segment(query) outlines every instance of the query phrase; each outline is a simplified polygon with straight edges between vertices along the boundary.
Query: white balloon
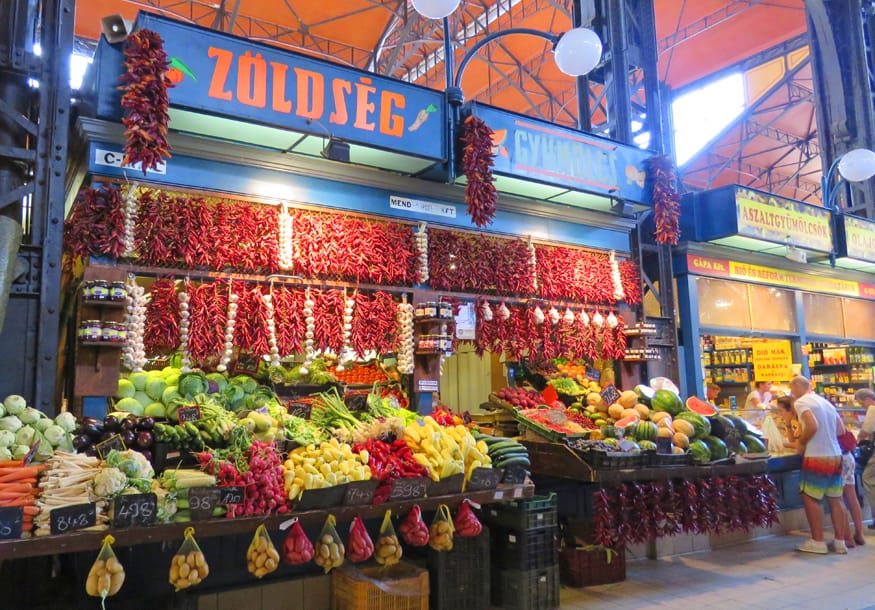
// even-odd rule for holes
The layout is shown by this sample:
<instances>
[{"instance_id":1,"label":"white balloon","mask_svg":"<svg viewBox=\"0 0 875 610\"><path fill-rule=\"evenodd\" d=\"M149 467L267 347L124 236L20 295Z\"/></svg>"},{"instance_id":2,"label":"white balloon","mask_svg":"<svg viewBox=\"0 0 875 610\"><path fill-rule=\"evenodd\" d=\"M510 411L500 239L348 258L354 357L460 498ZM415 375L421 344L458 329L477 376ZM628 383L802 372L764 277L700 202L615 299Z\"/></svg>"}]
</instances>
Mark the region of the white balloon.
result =
<instances>
[{"instance_id":1,"label":"white balloon","mask_svg":"<svg viewBox=\"0 0 875 610\"><path fill-rule=\"evenodd\" d=\"M559 40L554 51L554 59L559 69L564 73L571 76L582 76L587 74L599 64L602 53L602 43L597 34L589 28L579 27L566 32Z\"/></svg>"},{"instance_id":2,"label":"white balloon","mask_svg":"<svg viewBox=\"0 0 875 610\"><path fill-rule=\"evenodd\" d=\"M875 175L875 152L868 149L860 148L846 152L839 162L838 167L839 173L846 179L851 182L858 182L866 180Z\"/></svg>"},{"instance_id":3,"label":"white balloon","mask_svg":"<svg viewBox=\"0 0 875 610\"><path fill-rule=\"evenodd\" d=\"M461 0L413 0L412 3L414 9L422 16L431 19L441 19L454 12L459 5Z\"/></svg>"}]
</instances>

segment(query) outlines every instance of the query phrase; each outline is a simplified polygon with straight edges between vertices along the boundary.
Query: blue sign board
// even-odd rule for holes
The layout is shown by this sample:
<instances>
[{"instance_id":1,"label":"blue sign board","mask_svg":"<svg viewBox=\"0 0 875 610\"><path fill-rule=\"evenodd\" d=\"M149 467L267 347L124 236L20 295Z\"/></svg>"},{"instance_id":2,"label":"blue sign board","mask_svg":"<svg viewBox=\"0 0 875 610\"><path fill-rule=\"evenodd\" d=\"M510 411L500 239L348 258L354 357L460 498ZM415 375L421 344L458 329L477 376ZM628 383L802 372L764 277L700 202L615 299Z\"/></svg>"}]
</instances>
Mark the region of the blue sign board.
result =
<instances>
[{"instance_id":1,"label":"blue sign board","mask_svg":"<svg viewBox=\"0 0 875 610\"><path fill-rule=\"evenodd\" d=\"M168 76L176 84L169 92L169 100L172 107L323 136L334 136L346 141L436 160L445 159L446 104L442 93L358 70L311 58L300 54L142 12L137 19L137 27L153 30L162 37L170 65ZM98 99L98 117L116 120L120 117L118 79L123 69L121 45L110 45L102 38L97 57L101 74L93 87Z\"/></svg>"},{"instance_id":2,"label":"blue sign board","mask_svg":"<svg viewBox=\"0 0 875 610\"><path fill-rule=\"evenodd\" d=\"M652 202L650 189L646 182L645 162L654 153L557 125L480 104L470 104L471 112L484 121L494 132L493 139L495 158L494 173L511 177L532 180L573 190L602 194L649 206Z\"/></svg>"}]
</instances>

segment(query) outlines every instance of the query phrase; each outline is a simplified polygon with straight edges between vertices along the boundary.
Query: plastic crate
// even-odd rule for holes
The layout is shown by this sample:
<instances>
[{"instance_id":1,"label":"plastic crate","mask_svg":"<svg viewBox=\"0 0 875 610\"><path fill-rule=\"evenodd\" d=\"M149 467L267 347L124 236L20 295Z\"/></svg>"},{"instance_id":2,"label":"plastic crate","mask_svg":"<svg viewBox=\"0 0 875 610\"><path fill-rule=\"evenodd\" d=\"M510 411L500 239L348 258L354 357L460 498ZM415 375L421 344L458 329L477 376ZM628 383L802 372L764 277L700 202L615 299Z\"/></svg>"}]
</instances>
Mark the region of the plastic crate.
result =
<instances>
[{"instance_id":1,"label":"plastic crate","mask_svg":"<svg viewBox=\"0 0 875 610\"><path fill-rule=\"evenodd\" d=\"M667 454L653 453L651 465L657 467L670 467L687 466L693 464L693 455L688 453L678 454Z\"/></svg>"},{"instance_id":2,"label":"plastic crate","mask_svg":"<svg viewBox=\"0 0 875 610\"><path fill-rule=\"evenodd\" d=\"M549 567L523 571L517 570L496 571L499 595L493 595L493 604L507 610L551 610L559 607L560 584L559 573L559 565Z\"/></svg>"},{"instance_id":3,"label":"plastic crate","mask_svg":"<svg viewBox=\"0 0 875 610\"><path fill-rule=\"evenodd\" d=\"M626 576L626 561L624 548L607 550L603 548L591 549L584 549L565 547L560 552L560 577L563 585L577 588L625 581Z\"/></svg>"},{"instance_id":4,"label":"plastic crate","mask_svg":"<svg viewBox=\"0 0 875 610\"><path fill-rule=\"evenodd\" d=\"M558 497L554 492L546 496L534 496L530 498L499 504L494 504L486 507L484 512L485 520L492 526L498 526L519 531L525 531L558 526Z\"/></svg>"},{"instance_id":5,"label":"plastic crate","mask_svg":"<svg viewBox=\"0 0 875 610\"><path fill-rule=\"evenodd\" d=\"M556 565L558 561L558 528L552 527L520 532L515 530L496 527L492 532L495 565L500 569L528 570Z\"/></svg>"},{"instance_id":6,"label":"plastic crate","mask_svg":"<svg viewBox=\"0 0 875 610\"><path fill-rule=\"evenodd\" d=\"M644 467L650 463L651 459L649 455L645 456L640 453L635 454L620 452L609 452L590 449L585 451L578 451L579 455L595 470L610 470L635 469Z\"/></svg>"},{"instance_id":7,"label":"plastic crate","mask_svg":"<svg viewBox=\"0 0 875 610\"><path fill-rule=\"evenodd\" d=\"M438 552L429 548L427 562L430 579L430 600L429 609L434 610L483 610L489 606L490 598L490 531L484 527L480 535L475 537L466 537L454 536L452 550L447 552Z\"/></svg>"},{"instance_id":8,"label":"plastic crate","mask_svg":"<svg viewBox=\"0 0 875 610\"><path fill-rule=\"evenodd\" d=\"M332 571L332 610L429 610L429 572L408 563L402 562L390 567L375 566L360 568L349 566L343 566Z\"/></svg>"}]
</instances>

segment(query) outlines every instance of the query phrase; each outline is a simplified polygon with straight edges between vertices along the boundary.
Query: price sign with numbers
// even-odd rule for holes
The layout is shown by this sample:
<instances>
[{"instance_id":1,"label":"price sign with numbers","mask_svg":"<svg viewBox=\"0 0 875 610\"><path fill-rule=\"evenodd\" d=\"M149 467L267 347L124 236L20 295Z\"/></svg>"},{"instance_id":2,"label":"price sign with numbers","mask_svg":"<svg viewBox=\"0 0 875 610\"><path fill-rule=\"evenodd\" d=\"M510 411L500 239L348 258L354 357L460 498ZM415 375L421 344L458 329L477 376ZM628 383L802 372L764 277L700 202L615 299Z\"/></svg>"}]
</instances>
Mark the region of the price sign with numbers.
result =
<instances>
[{"instance_id":1,"label":"price sign with numbers","mask_svg":"<svg viewBox=\"0 0 875 610\"><path fill-rule=\"evenodd\" d=\"M369 505L373 503L374 497L377 485L377 480L371 480L369 481L363 481L351 482L346 489L343 502L346 505Z\"/></svg>"},{"instance_id":2,"label":"price sign with numbers","mask_svg":"<svg viewBox=\"0 0 875 610\"><path fill-rule=\"evenodd\" d=\"M15 539L20 538L22 533L23 513L22 507L5 507L0 509L0 539Z\"/></svg>"},{"instance_id":3,"label":"price sign with numbers","mask_svg":"<svg viewBox=\"0 0 875 610\"><path fill-rule=\"evenodd\" d=\"M591 367L587 367L586 370L585 376L589 379L596 382L600 381L601 377L601 371L597 369Z\"/></svg>"},{"instance_id":4,"label":"price sign with numbers","mask_svg":"<svg viewBox=\"0 0 875 610\"><path fill-rule=\"evenodd\" d=\"M302 418L308 420L310 419L311 413L312 405L303 403L290 402L288 405L288 411L290 415Z\"/></svg>"},{"instance_id":5,"label":"price sign with numbers","mask_svg":"<svg viewBox=\"0 0 875 610\"><path fill-rule=\"evenodd\" d=\"M190 406L180 407L177 411L177 416L180 424L183 424L187 422L194 422L202 420L202 413L199 405L192 405Z\"/></svg>"},{"instance_id":6,"label":"price sign with numbers","mask_svg":"<svg viewBox=\"0 0 875 610\"><path fill-rule=\"evenodd\" d=\"M105 459L112 450L122 451L126 450L126 447L121 436L117 434L104 441L94 446L101 459Z\"/></svg>"},{"instance_id":7,"label":"price sign with numbers","mask_svg":"<svg viewBox=\"0 0 875 610\"><path fill-rule=\"evenodd\" d=\"M113 527L148 526L155 523L157 508L157 499L154 493L147 493L143 494L118 495L113 501Z\"/></svg>"},{"instance_id":8,"label":"price sign with numbers","mask_svg":"<svg viewBox=\"0 0 875 610\"><path fill-rule=\"evenodd\" d=\"M189 489L189 503L192 520L202 520L212 518L214 510L219 503L221 491L215 487L194 487Z\"/></svg>"},{"instance_id":9,"label":"price sign with numbers","mask_svg":"<svg viewBox=\"0 0 875 610\"><path fill-rule=\"evenodd\" d=\"M466 487L466 491L478 491L492 489L496 488L504 473L501 469L487 468L475 468L472 472Z\"/></svg>"},{"instance_id":10,"label":"price sign with numbers","mask_svg":"<svg viewBox=\"0 0 875 610\"><path fill-rule=\"evenodd\" d=\"M50 513L50 530L53 535L68 533L77 530L90 527L96 525L96 505L93 503L86 503L53 509Z\"/></svg>"},{"instance_id":11,"label":"price sign with numbers","mask_svg":"<svg viewBox=\"0 0 875 610\"><path fill-rule=\"evenodd\" d=\"M218 503L220 505L230 505L243 504L245 500L245 488L242 486L222 486L218 488L220 492Z\"/></svg>"},{"instance_id":12,"label":"price sign with numbers","mask_svg":"<svg viewBox=\"0 0 875 610\"><path fill-rule=\"evenodd\" d=\"M400 478L393 481L389 499L391 501L397 501L420 498L426 495L429 479L422 477L415 478Z\"/></svg>"},{"instance_id":13,"label":"price sign with numbers","mask_svg":"<svg viewBox=\"0 0 875 610\"><path fill-rule=\"evenodd\" d=\"M620 398L621 394L613 384L610 384L603 389L600 394L605 404L609 406L613 404Z\"/></svg>"}]
</instances>

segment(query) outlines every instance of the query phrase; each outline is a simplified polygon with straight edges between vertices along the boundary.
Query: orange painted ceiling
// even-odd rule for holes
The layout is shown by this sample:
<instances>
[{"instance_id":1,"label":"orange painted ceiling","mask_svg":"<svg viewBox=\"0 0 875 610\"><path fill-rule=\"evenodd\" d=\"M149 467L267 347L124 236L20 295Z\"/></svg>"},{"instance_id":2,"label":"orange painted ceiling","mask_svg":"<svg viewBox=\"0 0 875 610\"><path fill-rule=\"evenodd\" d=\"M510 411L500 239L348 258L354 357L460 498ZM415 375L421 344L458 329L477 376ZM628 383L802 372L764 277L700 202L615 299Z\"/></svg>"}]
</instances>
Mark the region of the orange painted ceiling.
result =
<instances>
[{"instance_id":1,"label":"orange painted ceiling","mask_svg":"<svg viewBox=\"0 0 875 610\"><path fill-rule=\"evenodd\" d=\"M95 41L100 35L100 18L117 12L130 19L141 9L277 45L439 89L444 86L441 22L422 19L406 0L77 0L75 17L77 36ZM660 80L673 90L684 88L805 33L804 0L655 0ZM795 156L793 138L810 143L816 137L810 98L800 101L797 108L769 114L768 106L710 147L713 157L700 155L685 168L684 179L693 189L739 181L760 188L777 185L763 180L766 170L788 179L782 193L797 198L812 197L816 190L795 188L793 180L800 177L816 185L820 162L813 160L794 177L795 168L787 169ZM462 84L466 97L558 123L575 125L576 95L573 79L560 73L552 60L548 42L528 36L507 36L483 48L467 68ZM488 33L511 27L530 27L560 34L570 28L570 0L464 0L450 19L450 29L457 63L469 48ZM785 148L763 136L769 129L752 130L750 125L780 128ZM748 80L748 89L761 90L755 75ZM767 103L779 104L780 92L771 92L779 97ZM803 69L795 77L804 80ZM595 123L605 118L597 113Z\"/></svg>"}]
</instances>

